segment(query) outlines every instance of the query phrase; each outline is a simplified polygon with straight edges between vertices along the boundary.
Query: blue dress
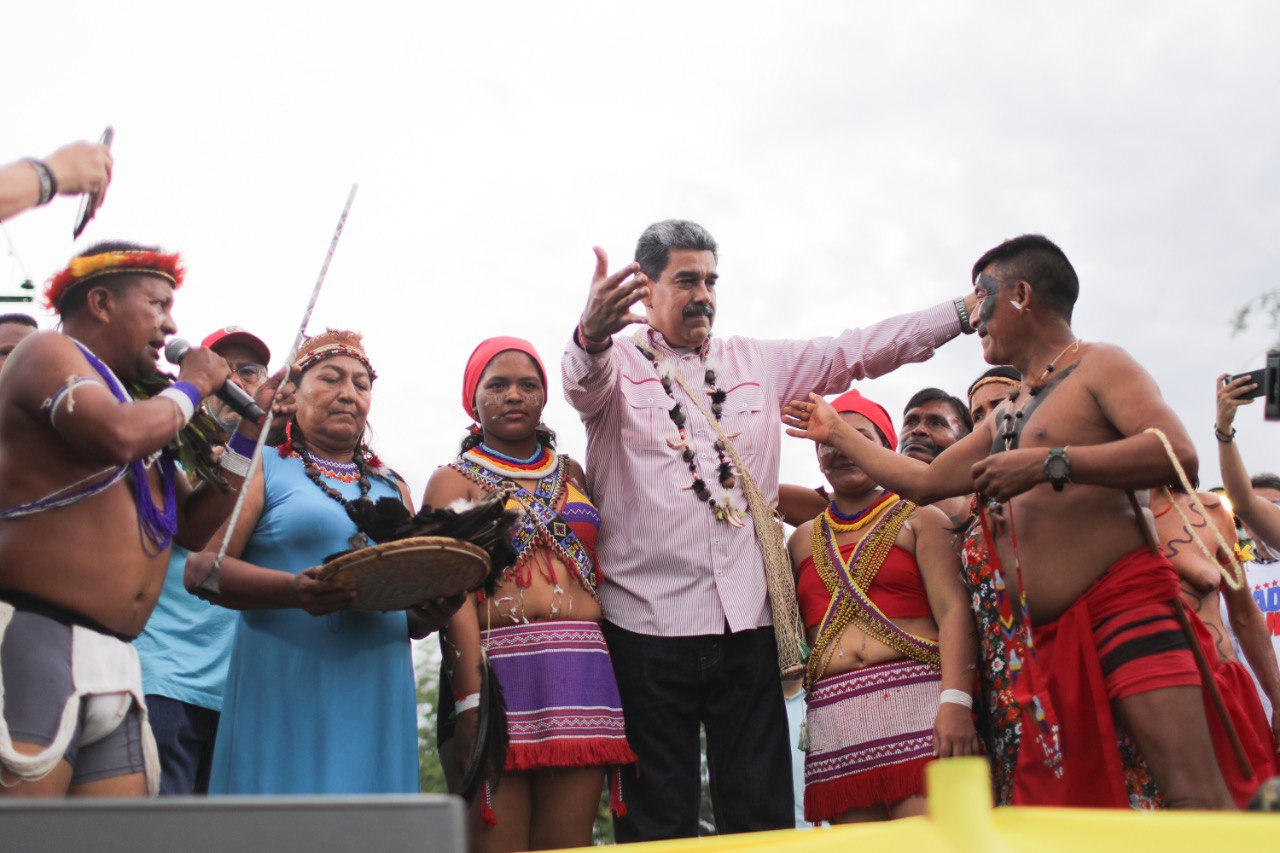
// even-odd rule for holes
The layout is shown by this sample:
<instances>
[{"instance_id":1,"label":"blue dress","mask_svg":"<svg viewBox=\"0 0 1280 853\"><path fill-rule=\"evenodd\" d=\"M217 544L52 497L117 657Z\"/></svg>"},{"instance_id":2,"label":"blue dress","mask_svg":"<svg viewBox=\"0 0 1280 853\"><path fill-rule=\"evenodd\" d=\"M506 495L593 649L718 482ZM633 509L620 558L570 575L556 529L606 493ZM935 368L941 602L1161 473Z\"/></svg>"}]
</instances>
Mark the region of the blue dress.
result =
<instances>
[{"instance_id":1,"label":"blue dress","mask_svg":"<svg viewBox=\"0 0 1280 853\"><path fill-rule=\"evenodd\" d=\"M210 793L222 794L418 793L419 789L415 687L406 614L344 611L317 618L300 609L241 611L237 624L212 767ZM305 477L301 460L269 450L264 455L265 508L242 557L255 565L296 573L321 563L324 556L349 548L348 540L357 530L341 506ZM370 499L400 495L387 482L373 477ZM324 482L350 500L358 495L358 485L327 478Z\"/></svg>"}]
</instances>

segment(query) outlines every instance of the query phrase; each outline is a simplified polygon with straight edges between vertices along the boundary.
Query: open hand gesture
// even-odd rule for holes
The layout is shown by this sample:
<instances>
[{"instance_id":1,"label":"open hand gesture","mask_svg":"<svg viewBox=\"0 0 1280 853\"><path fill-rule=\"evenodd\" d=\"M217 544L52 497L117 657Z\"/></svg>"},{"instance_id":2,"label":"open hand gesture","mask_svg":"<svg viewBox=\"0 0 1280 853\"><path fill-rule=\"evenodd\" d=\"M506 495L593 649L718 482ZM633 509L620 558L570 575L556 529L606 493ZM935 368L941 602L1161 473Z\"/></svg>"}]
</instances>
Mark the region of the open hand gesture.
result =
<instances>
[{"instance_id":1,"label":"open hand gesture","mask_svg":"<svg viewBox=\"0 0 1280 853\"><path fill-rule=\"evenodd\" d=\"M809 402L792 401L785 406L782 413L782 421L787 427L786 432L789 436L810 439L820 444L830 444L831 436L834 429L841 422L839 416L829 402L816 393L809 393Z\"/></svg>"},{"instance_id":2,"label":"open hand gesture","mask_svg":"<svg viewBox=\"0 0 1280 853\"><path fill-rule=\"evenodd\" d=\"M637 301L648 297L650 282L639 270L639 264L633 262L612 274L608 274L608 261L606 253L599 247L593 247L597 260L586 307L580 319L581 335L587 339L582 344L606 342L612 335L631 324L648 322L644 316L633 313L631 309Z\"/></svg>"}]
</instances>

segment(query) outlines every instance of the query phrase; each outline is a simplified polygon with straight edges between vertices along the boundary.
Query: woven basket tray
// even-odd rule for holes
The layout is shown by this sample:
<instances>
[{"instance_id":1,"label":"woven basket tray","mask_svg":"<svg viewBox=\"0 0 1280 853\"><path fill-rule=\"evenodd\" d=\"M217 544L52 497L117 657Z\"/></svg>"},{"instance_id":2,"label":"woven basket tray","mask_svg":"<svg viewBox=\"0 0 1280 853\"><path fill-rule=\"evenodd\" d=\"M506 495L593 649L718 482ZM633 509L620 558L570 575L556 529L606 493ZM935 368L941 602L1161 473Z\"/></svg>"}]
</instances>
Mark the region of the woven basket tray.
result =
<instances>
[{"instance_id":1,"label":"woven basket tray","mask_svg":"<svg viewBox=\"0 0 1280 853\"><path fill-rule=\"evenodd\" d=\"M475 545L451 537L412 537L344 553L326 563L320 577L357 591L358 597L352 608L370 611L402 610L436 598L453 596L477 588L489 570L490 562L487 552Z\"/></svg>"}]
</instances>

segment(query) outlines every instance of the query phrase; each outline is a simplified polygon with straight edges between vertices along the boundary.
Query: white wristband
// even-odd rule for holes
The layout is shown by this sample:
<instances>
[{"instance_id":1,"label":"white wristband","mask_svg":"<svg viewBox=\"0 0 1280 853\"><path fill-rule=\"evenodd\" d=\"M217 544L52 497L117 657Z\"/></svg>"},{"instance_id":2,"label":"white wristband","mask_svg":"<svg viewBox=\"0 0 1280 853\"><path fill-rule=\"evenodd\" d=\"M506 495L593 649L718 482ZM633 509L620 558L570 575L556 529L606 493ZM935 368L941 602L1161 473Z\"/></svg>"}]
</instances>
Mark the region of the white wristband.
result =
<instances>
[{"instance_id":1,"label":"white wristband","mask_svg":"<svg viewBox=\"0 0 1280 853\"><path fill-rule=\"evenodd\" d=\"M455 702L455 715L459 715L464 712L478 707L480 703L480 693L472 693Z\"/></svg>"},{"instance_id":2,"label":"white wristband","mask_svg":"<svg viewBox=\"0 0 1280 853\"><path fill-rule=\"evenodd\" d=\"M949 703L959 705L971 710L973 707L973 700L971 694L965 691L956 689L946 689L941 691L939 698L939 704Z\"/></svg>"},{"instance_id":3,"label":"white wristband","mask_svg":"<svg viewBox=\"0 0 1280 853\"><path fill-rule=\"evenodd\" d=\"M221 468L232 474L242 477L248 477L251 460L227 446L222 455L219 464Z\"/></svg>"},{"instance_id":4,"label":"white wristband","mask_svg":"<svg viewBox=\"0 0 1280 853\"><path fill-rule=\"evenodd\" d=\"M172 387L168 387L156 396L170 398L178 407L183 417L184 423L189 422L193 416L195 409L191 400L183 390Z\"/></svg>"}]
</instances>

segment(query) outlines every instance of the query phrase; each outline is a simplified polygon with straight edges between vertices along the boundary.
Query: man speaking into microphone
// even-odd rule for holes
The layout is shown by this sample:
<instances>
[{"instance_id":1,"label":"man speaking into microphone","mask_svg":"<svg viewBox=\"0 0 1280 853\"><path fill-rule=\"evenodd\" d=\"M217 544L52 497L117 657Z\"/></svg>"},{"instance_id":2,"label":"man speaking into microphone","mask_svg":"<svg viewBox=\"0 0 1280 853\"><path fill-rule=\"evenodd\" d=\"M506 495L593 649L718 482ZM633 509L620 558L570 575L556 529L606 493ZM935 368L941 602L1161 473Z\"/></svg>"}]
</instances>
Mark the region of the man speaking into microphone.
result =
<instances>
[{"instance_id":1,"label":"man speaking into microphone","mask_svg":"<svg viewBox=\"0 0 1280 853\"><path fill-rule=\"evenodd\" d=\"M160 796L206 794L217 728L221 710L237 611L213 605L187 592L182 584L189 551L175 544L169 560L161 595L143 633L134 641L140 657L146 705L159 752L161 775ZM204 400L204 409L218 425L223 443L235 432L244 414L254 421L262 413L251 396L266 378L271 351L261 339L239 326L226 326L206 335L200 345L224 358L231 372L227 384ZM190 348L186 341L173 337L165 347L166 360L181 365ZM223 402L233 389L238 392L238 402Z\"/></svg>"},{"instance_id":2,"label":"man speaking into microphone","mask_svg":"<svg viewBox=\"0 0 1280 853\"><path fill-rule=\"evenodd\" d=\"M173 385L158 376L158 358L167 338L177 331L170 311L186 272L180 257L153 247L115 241L91 247L48 281L44 303L61 316L62 330L33 333L14 350L0 378L0 687L0 796L137 796L158 790L157 762L133 639L142 631L160 593L172 544L201 549L228 517L247 471L259 427L242 420L215 469L207 458L197 467L208 481L193 487L176 468L177 448L193 446L187 427L201 401L228 381L228 362L207 348L190 350ZM269 403L284 373L262 381L257 390L259 404ZM274 407L281 416L292 416L292 386L284 386Z\"/></svg>"}]
</instances>

